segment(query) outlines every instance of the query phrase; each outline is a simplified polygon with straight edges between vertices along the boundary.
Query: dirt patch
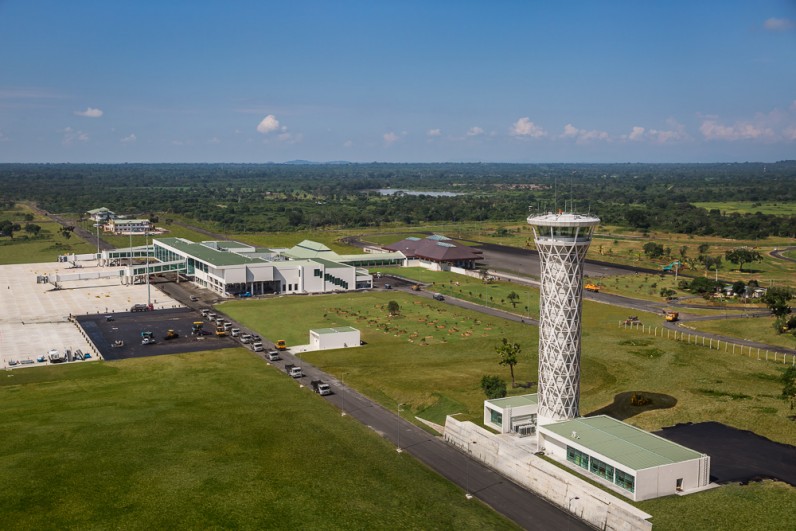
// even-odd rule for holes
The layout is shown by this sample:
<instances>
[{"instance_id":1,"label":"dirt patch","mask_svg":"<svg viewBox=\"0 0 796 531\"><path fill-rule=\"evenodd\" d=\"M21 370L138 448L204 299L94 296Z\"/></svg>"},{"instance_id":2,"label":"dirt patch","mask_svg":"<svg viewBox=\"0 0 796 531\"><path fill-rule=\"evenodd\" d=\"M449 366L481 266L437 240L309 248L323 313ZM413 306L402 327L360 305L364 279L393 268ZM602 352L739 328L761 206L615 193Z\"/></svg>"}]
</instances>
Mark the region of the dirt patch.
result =
<instances>
[{"instance_id":1,"label":"dirt patch","mask_svg":"<svg viewBox=\"0 0 796 531\"><path fill-rule=\"evenodd\" d=\"M677 399L669 395L643 391L630 391L615 395L614 402L609 405L587 414L586 416L607 415L618 420L625 420L644 412L659 409L665 409L673 407L677 404Z\"/></svg>"},{"instance_id":2,"label":"dirt patch","mask_svg":"<svg viewBox=\"0 0 796 531\"><path fill-rule=\"evenodd\" d=\"M717 422L679 424L655 433L665 438L711 456L711 480L720 483L725 483L757 481L763 479L776 479L796 487L796 447L789 445L775 442L749 431L736 429Z\"/></svg>"}]
</instances>

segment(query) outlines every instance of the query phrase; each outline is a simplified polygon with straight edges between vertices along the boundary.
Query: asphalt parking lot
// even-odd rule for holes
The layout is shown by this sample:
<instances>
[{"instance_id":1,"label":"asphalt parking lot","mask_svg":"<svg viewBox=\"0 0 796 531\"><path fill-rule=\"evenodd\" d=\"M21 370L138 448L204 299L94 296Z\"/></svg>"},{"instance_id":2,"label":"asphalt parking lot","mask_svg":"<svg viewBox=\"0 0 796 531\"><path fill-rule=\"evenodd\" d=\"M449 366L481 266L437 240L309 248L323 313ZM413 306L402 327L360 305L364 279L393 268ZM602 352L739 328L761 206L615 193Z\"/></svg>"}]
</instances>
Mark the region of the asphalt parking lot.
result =
<instances>
[{"instance_id":1,"label":"asphalt parking lot","mask_svg":"<svg viewBox=\"0 0 796 531\"><path fill-rule=\"evenodd\" d=\"M77 321L106 360L116 360L237 347L241 345L231 337L216 337L214 333L203 336L191 336L191 330L193 321L204 321L206 330L213 332L216 326L203 319L199 313L188 308L174 308L143 312L128 312L109 314L114 320L108 321L105 314L77 316ZM143 346L141 332L148 331L153 333L156 343ZM179 334L179 338L168 340L163 339L170 328ZM116 340L123 341L123 346L116 347L112 346Z\"/></svg>"}]
</instances>

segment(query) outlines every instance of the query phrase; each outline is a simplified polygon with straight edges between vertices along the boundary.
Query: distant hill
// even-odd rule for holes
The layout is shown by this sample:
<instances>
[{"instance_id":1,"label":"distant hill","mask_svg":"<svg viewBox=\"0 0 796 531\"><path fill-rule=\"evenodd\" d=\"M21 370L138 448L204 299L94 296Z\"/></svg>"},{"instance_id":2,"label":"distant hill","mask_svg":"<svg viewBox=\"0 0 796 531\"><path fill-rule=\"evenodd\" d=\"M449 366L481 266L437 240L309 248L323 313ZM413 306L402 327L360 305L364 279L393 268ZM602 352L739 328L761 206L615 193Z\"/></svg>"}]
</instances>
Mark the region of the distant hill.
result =
<instances>
[{"instance_id":1,"label":"distant hill","mask_svg":"<svg viewBox=\"0 0 796 531\"><path fill-rule=\"evenodd\" d=\"M348 165L354 163L347 161L331 161L321 162L305 160L298 159L284 162L283 164L288 165Z\"/></svg>"}]
</instances>

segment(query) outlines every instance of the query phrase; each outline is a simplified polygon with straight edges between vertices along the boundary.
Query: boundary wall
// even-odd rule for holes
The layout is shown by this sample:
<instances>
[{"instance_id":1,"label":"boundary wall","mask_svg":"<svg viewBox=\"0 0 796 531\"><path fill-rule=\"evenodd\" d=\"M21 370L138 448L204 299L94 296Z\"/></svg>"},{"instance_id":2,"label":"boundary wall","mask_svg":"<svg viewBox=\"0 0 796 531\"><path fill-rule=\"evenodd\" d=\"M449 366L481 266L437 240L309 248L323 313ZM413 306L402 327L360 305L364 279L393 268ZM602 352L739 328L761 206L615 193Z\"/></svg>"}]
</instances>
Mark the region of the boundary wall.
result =
<instances>
[{"instance_id":1,"label":"boundary wall","mask_svg":"<svg viewBox=\"0 0 796 531\"><path fill-rule=\"evenodd\" d=\"M614 531L652 530L652 523L648 521L651 515L563 470L522 448L512 444L510 440L494 434L468 421L462 422L448 415L445 426L444 439L448 443L546 500L598 529Z\"/></svg>"}]
</instances>

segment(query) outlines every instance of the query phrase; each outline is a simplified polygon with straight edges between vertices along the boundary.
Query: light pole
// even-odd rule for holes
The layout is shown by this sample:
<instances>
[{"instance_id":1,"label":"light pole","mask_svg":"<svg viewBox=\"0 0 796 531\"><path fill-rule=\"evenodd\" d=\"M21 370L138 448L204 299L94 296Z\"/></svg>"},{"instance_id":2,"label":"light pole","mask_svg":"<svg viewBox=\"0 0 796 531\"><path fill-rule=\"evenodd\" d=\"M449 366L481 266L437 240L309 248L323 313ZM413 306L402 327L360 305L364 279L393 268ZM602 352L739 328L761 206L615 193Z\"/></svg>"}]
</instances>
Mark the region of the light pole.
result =
<instances>
[{"instance_id":1,"label":"light pole","mask_svg":"<svg viewBox=\"0 0 796 531\"><path fill-rule=\"evenodd\" d=\"M401 417L402 407L403 403L399 404L397 409L398 413L397 420L397 450L396 448L397 453L402 453L401 442L400 438L401 432Z\"/></svg>"},{"instance_id":2,"label":"light pole","mask_svg":"<svg viewBox=\"0 0 796 531\"><path fill-rule=\"evenodd\" d=\"M345 399L344 378L345 374L343 371L341 374L341 389L341 402L341 416L346 416L345 407Z\"/></svg>"},{"instance_id":3,"label":"light pole","mask_svg":"<svg viewBox=\"0 0 796 531\"><path fill-rule=\"evenodd\" d=\"M145 233L145 242L146 264L146 270L145 270L147 290L147 305L148 309L151 309L151 297L149 277L149 263L148 240L148 230Z\"/></svg>"},{"instance_id":4,"label":"light pole","mask_svg":"<svg viewBox=\"0 0 796 531\"><path fill-rule=\"evenodd\" d=\"M470 490L470 463L472 451L469 447L468 449L468 456L466 456L466 491L465 495L466 499L470 500L473 496ZM470 441L472 445L478 444L475 441Z\"/></svg>"}]
</instances>

